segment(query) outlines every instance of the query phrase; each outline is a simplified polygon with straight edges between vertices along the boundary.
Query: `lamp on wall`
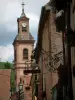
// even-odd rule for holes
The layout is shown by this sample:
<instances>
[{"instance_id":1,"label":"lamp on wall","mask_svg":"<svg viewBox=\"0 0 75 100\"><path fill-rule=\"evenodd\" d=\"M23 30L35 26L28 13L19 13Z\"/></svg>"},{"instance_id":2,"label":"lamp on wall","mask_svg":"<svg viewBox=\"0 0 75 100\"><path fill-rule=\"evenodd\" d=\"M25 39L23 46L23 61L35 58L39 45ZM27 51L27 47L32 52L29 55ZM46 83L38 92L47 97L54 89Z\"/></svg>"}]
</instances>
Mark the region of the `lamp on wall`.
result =
<instances>
[{"instance_id":1,"label":"lamp on wall","mask_svg":"<svg viewBox=\"0 0 75 100\"><path fill-rule=\"evenodd\" d=\"M23 85L21 80L20 78L20 82L18 86L19 88L19 100L21 100L21 98L24 98L23 87Z\"/></svg>"},{"instance_id":2,"label":"lamp on wall","mask_svg":"<svg viewBox=\"0 0 75 100\"><path fill-rule=\"evenodd\" d=\"M23 90L23 85L20 81L19 86L19 90Z\"/></svg>"}]
</instances>

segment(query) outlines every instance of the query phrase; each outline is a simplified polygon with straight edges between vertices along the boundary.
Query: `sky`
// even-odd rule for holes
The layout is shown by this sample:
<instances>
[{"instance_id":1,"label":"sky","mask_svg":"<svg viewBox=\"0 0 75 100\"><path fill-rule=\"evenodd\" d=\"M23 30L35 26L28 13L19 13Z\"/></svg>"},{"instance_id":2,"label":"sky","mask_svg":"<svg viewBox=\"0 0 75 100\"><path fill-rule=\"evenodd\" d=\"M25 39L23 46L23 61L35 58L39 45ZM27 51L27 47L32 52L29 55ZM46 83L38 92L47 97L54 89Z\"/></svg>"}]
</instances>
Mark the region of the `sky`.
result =
<instances>
[{"instance_id":1,"label":"sky","mask_svg":"<svg viewBox=\"0 0 75 100\"><path fill-rule=\"evenodd\" d=\"M18 33L17 30L17 18L20 17L22 10L22 8L21 3L24 2L25 4L25 12L26 16L30 19L30 31L36 41L37 39L37 33L39 20L41 11L41 7L45 5L49 0L1 0L0 3L0 61L8 61L12 62L14 58L14 54L13 47L12 42L13 44L14 39Z\"/></svg>"}]
</instances>

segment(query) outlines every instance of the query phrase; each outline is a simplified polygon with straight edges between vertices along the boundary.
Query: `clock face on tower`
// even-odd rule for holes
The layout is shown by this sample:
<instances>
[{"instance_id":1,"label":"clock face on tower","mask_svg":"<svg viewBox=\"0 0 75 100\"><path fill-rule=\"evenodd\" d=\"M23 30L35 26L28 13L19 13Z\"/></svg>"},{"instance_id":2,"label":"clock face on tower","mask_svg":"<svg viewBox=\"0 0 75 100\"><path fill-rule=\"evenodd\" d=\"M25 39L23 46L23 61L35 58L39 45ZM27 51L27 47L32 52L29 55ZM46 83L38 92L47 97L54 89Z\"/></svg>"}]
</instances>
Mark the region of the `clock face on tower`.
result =
<instances>
[{"instance_id":1,"label":"clock face on tower","mask_svg":"<svg viewBox=\"0 0 75 100\"><path fill-rule=\"evenodd\" d=\"M22 27L26 27L28 25L26 23L22 23Z\"/></svg>"},{"instance_id":2,"label":"clock face on tower","mask_svg":"<svg viewBox=\"0 0 75 100\"><path fill-rule=\"evenodd\" d=\"M27 24L26 23L22 23L22 32L27 32Z\"/></svg>"}]
</instances>

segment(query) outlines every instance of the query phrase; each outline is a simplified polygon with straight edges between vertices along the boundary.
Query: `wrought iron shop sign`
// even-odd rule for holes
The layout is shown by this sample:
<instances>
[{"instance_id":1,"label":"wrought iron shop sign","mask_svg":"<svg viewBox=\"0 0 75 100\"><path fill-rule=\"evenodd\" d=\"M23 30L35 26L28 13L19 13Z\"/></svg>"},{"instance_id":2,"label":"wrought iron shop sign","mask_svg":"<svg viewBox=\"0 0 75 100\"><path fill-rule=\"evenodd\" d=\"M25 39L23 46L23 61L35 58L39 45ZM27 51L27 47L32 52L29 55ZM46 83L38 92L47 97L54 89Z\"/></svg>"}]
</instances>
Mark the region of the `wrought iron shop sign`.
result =
<instances>
[{"instance_id":1,"label":"wrought iron shop sign","mask_svg":"<svg viewBox=\"0 0 75 100\"><path fill-rule=\"evenodd\" d=\"M40 68L39 70L38 64L34 63L32 63L28 61L28 62L25 63L25 65L24 74L31 73L40 73Z\"/></svg>"}]
</instances>

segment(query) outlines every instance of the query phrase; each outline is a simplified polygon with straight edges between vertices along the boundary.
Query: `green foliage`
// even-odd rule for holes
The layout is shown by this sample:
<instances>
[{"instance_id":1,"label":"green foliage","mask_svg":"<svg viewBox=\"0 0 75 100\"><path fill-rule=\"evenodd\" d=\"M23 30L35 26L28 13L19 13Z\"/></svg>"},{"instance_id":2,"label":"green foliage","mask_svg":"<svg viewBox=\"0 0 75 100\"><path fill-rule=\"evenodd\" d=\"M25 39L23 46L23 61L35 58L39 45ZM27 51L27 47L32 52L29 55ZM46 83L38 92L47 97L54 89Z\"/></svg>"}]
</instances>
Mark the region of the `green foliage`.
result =
<instances>
[{"instance_id":1,"label":"green foliage","mask_svg":"<svg viewBox=\"0 0 75 100\"><path fill-rule=\"evenodd\" d=\"M0 69L5 69L5 62L0 62Z\"/></svg>"},{"instance_id":2,"label":"green foliage","mask_svg":"<svg viewBox=\"0 0 75 100\"><path fill-rule=\"evenodd\" d=\"M16 89L15 82L15 74L14 70L11 70L11 88L14 93Z\"/></svg>"},{"instance_id":3,"label":"green foliage","mask_svg":"<svg viewBox=\"0 0 75 100\"><path fill-rule=\"evenodd\" d=\"M11 69L12 68L12 64L8 62L7 62L3 65L5 65L5 69Z\"/></svg>"}]
</instances>

